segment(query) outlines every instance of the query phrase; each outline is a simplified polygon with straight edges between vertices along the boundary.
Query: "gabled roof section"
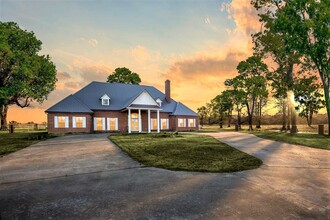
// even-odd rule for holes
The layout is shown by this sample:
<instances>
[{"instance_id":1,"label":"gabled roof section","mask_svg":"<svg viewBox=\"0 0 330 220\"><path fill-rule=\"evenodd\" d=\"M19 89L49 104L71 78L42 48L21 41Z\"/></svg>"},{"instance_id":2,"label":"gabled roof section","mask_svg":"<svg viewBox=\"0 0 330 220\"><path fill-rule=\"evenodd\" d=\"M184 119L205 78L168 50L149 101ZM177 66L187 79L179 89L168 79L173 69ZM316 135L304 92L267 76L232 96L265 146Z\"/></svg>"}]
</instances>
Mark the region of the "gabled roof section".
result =
<instances>
[{"instance_id":1,"label":"gabled roof section","mask_svg":"<svg viewBox=\"0 0 330 220\"><path fill-rule=\"evenodd\" d=\"M172 114L172 115L185 116L198 116L195 112L190 109L183 104L179 102L177 102L176 106L173 113Z\"/></svg>"},{"instance_id":2,"label":"gabled roof section","mask_svg":"<svg viewBox=\"0 0 330 220\"><path fill-rule=\"evenodd\" d=\"M105 94L101 97L99 98L101 99L110 99L110 97L106 94Z\"/></svg>"},{"instance_id":3,"label":"gabled roof section","mask_svg":"<svg viewBox=\"0 0 330 220\"><path fill-rule=\"evenodd\" d=\"M158 104L148 92L147 90L143 90L139 95L135 97L135 98L128 106L134 105L138 105L143 106L141 105L152 106L157 106L158 108Z\"/></svg>"},{"instance_id":4,"label":"gabled roof section","mask_svg":"<svg viewBox=\"0 0 330 220\"><path fill-rule=\"evenodd\" d=\"M94 112L90 109L81 101L73 95L70 95L64 99L51 107L44 112L51 113L61 112L70 113L92 113Z\"/></svg>"}]
</instances>

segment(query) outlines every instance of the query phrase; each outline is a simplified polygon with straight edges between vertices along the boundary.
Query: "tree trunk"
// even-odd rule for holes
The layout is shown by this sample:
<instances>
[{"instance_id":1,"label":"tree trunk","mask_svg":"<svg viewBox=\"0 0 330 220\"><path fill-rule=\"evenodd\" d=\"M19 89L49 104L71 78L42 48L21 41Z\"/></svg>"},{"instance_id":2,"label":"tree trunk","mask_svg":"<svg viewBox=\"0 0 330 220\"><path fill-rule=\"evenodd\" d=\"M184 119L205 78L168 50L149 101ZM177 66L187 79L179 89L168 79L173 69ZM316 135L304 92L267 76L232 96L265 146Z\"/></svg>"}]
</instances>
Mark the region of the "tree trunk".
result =
<instances>
[{"instance_id":1,"label":"tree trunk","mask_svg":"<svg viewBox=\"0 0 330 220\"><path fill-rule=\"evenodd\" d=\"M237 114L238 112L237 116L237 120L238 128L241 129L241 113L240 115L241 110L237 110Z\"/></svg>"},{"instance_id":2,"label":"tree trunk","mask_svg":"<svg viewBox=\"0 0 330 220\"><path fill-rule=\"evenodd\" d=\"M223 117L221 116L219 120L219 124L220 128L223 128Z\"/></svg>"},{"instance_id":3,"label":"tree trunk","mask_svg":"<svg viewBox=\"0 0 330 220\"><path fill-rule=\"evenodd\" d=\"M8 105L2 105L1 108L1 113L0 111L1 119L2 119L1 122L1 130L6 130L8 129L7 120Z\"/></svg>"},{"instance_id":4,"label":"tree trunk","mask_svg":"<svg viewBox=\"0 0 330 220\"><path fill-rule=\"evenodd\" d=\"M231 122L232 114L232 110L228 110L228 126L226 127L231 127Z\"/></svg>"},{"instance_id":5,"label":"tree trunk","mask_svg":"<svg viewBox=\"0 0 330 220\"><path fill-rule=\"evenodd\" d=\"M286 131L286 105L284 100L282 100L282 126L281 131Z\"/></svg>"},{"instance_id":6,"label":"tree trunk","mask_svg":"<svg viewBox=\"0 0 330 220\"><path fill-rule=\"evenodd\" d=\"M291 119L291 107L289 103L289 100L287 100L287 121L286 119L287 123L287 129L285 130L289 131L291 128L291 124L290 126L291 121L290 117Z\"/></svg>"},{"instance_id":7,"label":"tree trunk","mask_svg":"<svg viewBox=\"0 0 330 220\"><path fill-rule=\"evenodd\" d=\"M323 85L325 100L328 119L328 135L330 138L330 100L329 85L329 80L328 83L328 85L324 83ZM330 80L329 78L328 81L329 79Z\"/></svg>"},{"instance_id":8,"label":"tree trunk","mask_svg":"<svg viewBox=\"0 0 330 220\"><path fill-rule=\"evenodd\" d=\"M254 112L251 113L252 110L250 110L249 105L250 104L245 105L247 106L248 117L249 131L253 131L252 122L253 118L252 120L252 113Z\"/></svg>"}]
</instances>

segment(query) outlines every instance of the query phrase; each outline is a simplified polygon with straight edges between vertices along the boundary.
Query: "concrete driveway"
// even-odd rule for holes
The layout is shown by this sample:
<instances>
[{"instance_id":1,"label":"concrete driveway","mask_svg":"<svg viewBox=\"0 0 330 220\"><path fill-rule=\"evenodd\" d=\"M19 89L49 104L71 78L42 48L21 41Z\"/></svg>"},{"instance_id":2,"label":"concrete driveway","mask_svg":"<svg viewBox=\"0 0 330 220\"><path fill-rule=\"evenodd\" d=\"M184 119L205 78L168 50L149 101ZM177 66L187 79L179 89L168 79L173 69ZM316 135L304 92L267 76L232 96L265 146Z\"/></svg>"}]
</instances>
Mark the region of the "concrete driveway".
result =
<instances>
[{"instance_id":1,"label":"concrete driveway","mask_svg":"<svg viewBox=\"0 0 330 220\"><path fill-rule=\"evenodd\" d=\"M330 168L329 164L330 152L325 150L320 150L268 141L247 134L230 132L209 134L223 141L263 159L265 164L259 169L248 171L232 173L215 173L177 172L142 166L129 158L116 147L106 139L106 135L79 135L62 137L48 140L29 147L0 159L0 211L1 219L185 219L311 219L330 219Z\"/></svg>"}]
</instances>

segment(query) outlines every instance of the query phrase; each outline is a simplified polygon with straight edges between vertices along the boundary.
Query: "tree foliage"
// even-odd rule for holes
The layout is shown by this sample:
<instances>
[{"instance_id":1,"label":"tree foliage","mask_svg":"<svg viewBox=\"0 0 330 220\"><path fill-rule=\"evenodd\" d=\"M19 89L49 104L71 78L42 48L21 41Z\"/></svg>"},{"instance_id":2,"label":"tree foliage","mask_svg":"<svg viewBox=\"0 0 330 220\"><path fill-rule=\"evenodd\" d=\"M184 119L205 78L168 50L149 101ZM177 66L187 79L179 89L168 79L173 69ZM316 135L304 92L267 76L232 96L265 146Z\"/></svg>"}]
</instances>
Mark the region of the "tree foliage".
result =
<instances>
[{"instance_id":1,"label":"tree foliage","mask_svg":"<svg viewBox=\"0 0 330 220\"><path fill-rule=\"evenodd\" d=\"M298 102L298 106L296 107L298 111L300 116L306 118L308 126L312 127L311 126L313 117L313 114L317 114L320 109L324 107L325 102L322 98L323 96L320 92L321 86L318 82L317 84L317 78L314 76L308 77L304 76L303 78L297 79L298 83L294 85L295 100L297 104Z\"/></svg>"},{"instance_id":2,"label":"tree foliage","mask_svg":"<svg viewBox=\"0 0 330 220\"><path fill-rule=\"evenodd\" d=\"M121 68L116 68L114 72L108 76L107 81L107 82L114 83L112 82L131 84L140 84L141 80L138 74L133 72L127 68L125 67L119 67Z\"/></svg>"},{"instance_id":3,"label":"tree foliage","mask_svg":"<svg viewBox=\"0 0 330 220\"><path fill-rule=\"evenodd\" d=\"M36 101L41 103L48 97L49 93L55 89L55 85L57 80L56 75L56 68L48 55L39 55L41 48L42 42L36 38L34 33L23 30L15 22L0 22L0 100L2 128L6 129L7 125L6 118L8 106L15 104L23 108L29 106L31 102Z\"/></svg>"}]
</instances>

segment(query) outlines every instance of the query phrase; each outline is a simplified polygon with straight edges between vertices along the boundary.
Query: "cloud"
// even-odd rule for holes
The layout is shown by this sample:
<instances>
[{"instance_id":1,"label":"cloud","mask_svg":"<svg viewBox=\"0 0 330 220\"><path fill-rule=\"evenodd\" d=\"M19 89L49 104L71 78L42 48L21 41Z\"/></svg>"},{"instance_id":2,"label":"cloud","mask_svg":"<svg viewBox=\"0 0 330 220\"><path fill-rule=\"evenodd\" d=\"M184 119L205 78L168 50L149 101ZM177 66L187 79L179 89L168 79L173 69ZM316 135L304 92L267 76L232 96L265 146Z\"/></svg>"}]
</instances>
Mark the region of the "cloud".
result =
<instances>
[{"instance_id":1,"label":"cloud","mask_svg":"<svg viewBox=\"0 0 330 220\"><path fill-rule=\"evenodd\" d=\"M88 43L94 47L96 47L98 45L98 41L95 39L92 39L88 40Z\"/></svg>"},{"instance_id":2,"label":"cloud","mask_svg":"<svg viewBox=\"0 0 330 220\"><path fill-rule=\"evenodd\" d=\"M150 59L150 55L146 48L140 45L138 45L132 49L131 52L132 56L137 60L142 62Z\"/></svg>"},{"instance_id":3,"label":"cloud","mask_svg":"<svg viewBox=\"0 0 330 220\"><path fill-rule=\"evenodd\" d=\"M79 39L80 41L84 41L88 43L89 44L94 47L98 46L99 43L97 39L93 38L89 39L83 38L85 37L80 37Z\"/></svg>"},{"instance_id":4,"label":"cloud","mask_svg":"<svg viewBox=\"0 0 330 220\"><path fill-rule=\"evenodd\" d=\"M234 20L236 24L236 28L234 31L239 32L237 31L242 32L249 36L253 33L254 33L260 29L260 24L258 16L258 11L251 5L250 1L235 0L231 0L233 1L231 3L227 2L223 2L220 7L220 11L222 12L226 12L228 14L228 18L229 20L233 19Z\"/></svg>"},{"instance_id":5,"label":"cloud","mask_svg":"<svg viewBox=\"0 0 330 220\"><path fill-rule=\"evenodd\" d=\"M71 77L67 72L59 71L57 73L57 77L58 81L64 81L70 79Z\"/></svg>"},{"instance_id":6,"label":"cloud","mask_svg":"<svg viewBox=\"0 0 330 220\"><path fill-rule=\"evenodd\" d=\"M204 20L205 24L209 25L210 24L211 24L210 18L208 17L207 16Z\"/></svg>"},{"instance_id":7,"label":"cloud","mask_svg":"<svg viewBox=\"0 0 330 220\"><path fill-rule=\"evenodd\" d=\"M93 81L97 81L106 82L108 75L110 75L113 71L113 69L108 66L104 65L97 65L93 66L87 66L80 68L80 75L82 79L82 84L85 85Z\"/></svg>"}]
</instances>

